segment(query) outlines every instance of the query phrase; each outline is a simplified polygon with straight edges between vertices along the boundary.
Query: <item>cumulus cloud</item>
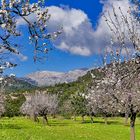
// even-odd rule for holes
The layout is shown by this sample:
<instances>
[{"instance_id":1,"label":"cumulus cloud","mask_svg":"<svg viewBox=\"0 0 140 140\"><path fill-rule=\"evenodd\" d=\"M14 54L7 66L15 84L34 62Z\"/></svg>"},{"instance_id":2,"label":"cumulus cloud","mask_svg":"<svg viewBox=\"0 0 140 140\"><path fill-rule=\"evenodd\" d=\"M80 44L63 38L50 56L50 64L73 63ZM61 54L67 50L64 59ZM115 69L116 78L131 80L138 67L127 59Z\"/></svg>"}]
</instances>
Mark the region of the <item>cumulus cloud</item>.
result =
<instances>
[{"instance_id":1,"label":"cumulus cloud","mask_svg":"<svg viewBox=\"0 0 140 140\"><path fill-rule=\"evenodd\" d=\"M50 30L56 30L56 27L59 28L58 26L63 26L63 32L60 38L55 42L55 46L59 49L64 50L62 51L67 51L73 54L83 55L84 56L88 56L92 54L91 48L92 49L91 44L93 47L93 41L94 31L91 23L87 15L82 11L78 9L63 8L54 6L52 6L48 8L50 13L51 13L51 18L48 26Z\"/></svg>"},{"instance_id":2,"label":"cumulus cloud","mask_svg":"<svg viewBox=\"0 0 140 140\"><path fill-rule=\"evenodd\" d=\"M96 29L93 28L90 20L85 12L81 10L72 8L63 8L54 6L50 6L49 9L50 14L51 12L51 18L48 26L51 30L56 29L57 26L58 28L58 25L62 25L64 30L62 36L55 42L55 46L59 49L75 54L79 55L88 56L92 54L98 53L101 51L106 49L110 44L111 33L106 23L104 18L100 12L101 15L98 21L98 24ZM102 13L106 13L106 9L110 14L113 17L112 4L116 10L116 11L119 15L120 10L117 8L121 7L122 11L126 14L130 4L128 0L119 0L121 1L115 0L103 0L101 1L104 5Z\"/></svg>"},{"instance_id":3,"label":"cumulus cloud","mask_svg":"<svg viewBox=\"0 0 140 140\"><path fill-rule=\"evenodd\" d=\"M73 54L85 56L88 56L99 52L106 49L110 44L111 33L106 23L104 18L100 12L101 15L98 21L98 23L96 29L94 29L90 20L85 12L79 9L70 8L65 6L61 7L53 6L48 7L48 8L51 15L50 22L49 20L48 27L49 31L55 31L61 27L62 25L63 27L63 32L61 36L55 41L54 40L54 45L59 49L63 51L69 52ZM116 11L119 15L119 12L118 7L121 7L122 11L126 13L130 5L129 0L101 0L100 2L104 4L103 11L101 12L106 13L106 10L109 11L110 15L113 15L112 6L113 5L116 10ZM18 24L21 25L25 24L22 19L18 19ZM30 15L32 16L28 17L31 20L35 20L34 15Z\"/></svg>"}]
</instances>

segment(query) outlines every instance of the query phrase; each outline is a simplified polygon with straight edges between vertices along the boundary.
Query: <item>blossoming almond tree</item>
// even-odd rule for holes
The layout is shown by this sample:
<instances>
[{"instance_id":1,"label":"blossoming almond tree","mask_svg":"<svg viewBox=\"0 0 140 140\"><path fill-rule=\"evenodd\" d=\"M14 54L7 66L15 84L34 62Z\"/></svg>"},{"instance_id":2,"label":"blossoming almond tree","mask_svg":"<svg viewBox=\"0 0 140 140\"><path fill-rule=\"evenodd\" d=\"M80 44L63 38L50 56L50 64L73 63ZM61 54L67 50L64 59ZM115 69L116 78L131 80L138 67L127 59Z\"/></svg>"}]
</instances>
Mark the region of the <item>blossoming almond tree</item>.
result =
<instances>
[{"instance_id":1,"label":"blossoming almond tree","mask_svg":"<svg viewBox=\"0 0 140 140\"><path fill-rule=\"evenodd\" d=\"M17 66L17 65L10 61L13 56L21 56L23 52L20 52L20 48L21 44L23 47L24 44L22 44L18 43L17 40L23 35L22 30L19 26L18 20L20 20L25 23L26 31L27 38L29 39L28 42L31 43L32 47L34 47L34 53L33 51L34 56L33 58L34 62L39 61L41 61L52 48L48 44L51 39L55 39L61 32L61 30L52 33L48 33L47 26L48 21L50 17L50 14L48 14L48 10L44 5L45 0L37 0L33 3L31 5L30 0L1 0L0 3L0 95L3 91L7 81L5 79L3 75L3 73L5 69ZM3 114L4 108L3 104L0 103L0 115L1 115L2 112ZM4 101L1 95L0 97L0 101L1 103L1 100ZM33 18L35 19L30 19L31 16L35 17Z\"/></svg>"},{"instance_id":2,"label":"blossoming almond tree","mask_svg":"<svg viewBox=\"0 0 140 140\"><path fill-rule=\"evenodd\" d=\"M5 100L3 95L1 93L0 96L0 118L1 116L5 111L5 109L4 100Z\"/></svg>"},{"instance_id":3,"label":"blossoming almond tree","mask_svg":"<svg viewBox=\"0 0 140 140\"><path fill-rule=\"evenodd\" d=\"M100 115L104 117L105 121L105 124L107 124L107 117L110 116L114 116L119 114L120 112L120 107L121 109L118 99L119 98L115 95L113 94L116 92L115 85L114 85L116 81L115 81L114 77L110 77L112 72L112 67L111 65L108 69L104 68L103 68L99 70L100 72L104 73L104 76L102 78L98 79L98 77L94 76L91 84L88 89L88 93L86 97L88 101L88 105L87 106L91 112L92 113L96 115Z\"/></svg>"},{"instance_id":4,"label":"blossoming almond tree","mask_svg":"<svg viewBox=\"0 0 140 140\"><path fill-rule=\"evenodd\" d=\"M22 105L21 110L22 113L29 116L34 117L35 122L36 121L38 120L37 118L38 116L42 116L43 118L43 123L47 123L48 125L48 122L47 115L50 114L52 115L57 112L58 108L58 96L55 94L49 94L44 91L44 92L39 91L35 91L35 93L33 94L27 94L25 103Z\"/></svg>"},{"instance_id":5,"label":"blossoming almond tree","mask_svg":"<svg viewBox=\"0 0 140 140\"><path fill-rule=\"evenodd\" d=\"M44 54L47 54L51 49L48 44L49 40L51 39L55 39L61 32L61 30L56 31L58 32L48 33L47 26L48 21L50 17L50 14L48 14L48 10L44 5L44 0L35 0L37 1L31 4L29 0L1 0L0 7L0 72L4 72L2 71L7 67L17 66L11 62L9 62L9 54L10 56L13 54L17 55L21 55L21 53L19 50L19 48L21 44L17 43L16 39L21 36L22 36L22 33L18 26L19 23L17 22L19 19L26 24L28 35L29 40L34 48L34 61L40 61L44 56ZM30 18L32 15L34 18L32 21Z\"/></svg>"},{"instance_id":6,"label":"blossoming almond tree","mask_svg":"<svg viewBox=\"0 0 140 140\"><path fill-rule=\"evenodd\" d=\"M133 4L130 3L131 7L128 7L128 9L125 13L120 6L116 10L113 6L112 9L112 14L109 13L111 12L105 12L104 15L107 24L109 28L112 33L111 46L110 48L113 48L117 51L117 55L114 55L115 54L113 49L112 50L113 54L115 57L114 63L118 57L123 61L124 53L123 55L122 51L125 51L126 58L126 64L122 65L115 64L115 68L117 72L116 75L116 81L117 79L116 86L118 83L117 89L119 93L120 91L120 96L122 100L120 100L123 104L125 101L125 106L130 116L130 122L131 134L130 138L131 140L135 140L135 122L136 116L139 110L139 105L140 95L139 91L140 63L140 30L139 26L140 26L139 14L140 2L136 0L132 0Z\"/></svg>"}]
</instances>

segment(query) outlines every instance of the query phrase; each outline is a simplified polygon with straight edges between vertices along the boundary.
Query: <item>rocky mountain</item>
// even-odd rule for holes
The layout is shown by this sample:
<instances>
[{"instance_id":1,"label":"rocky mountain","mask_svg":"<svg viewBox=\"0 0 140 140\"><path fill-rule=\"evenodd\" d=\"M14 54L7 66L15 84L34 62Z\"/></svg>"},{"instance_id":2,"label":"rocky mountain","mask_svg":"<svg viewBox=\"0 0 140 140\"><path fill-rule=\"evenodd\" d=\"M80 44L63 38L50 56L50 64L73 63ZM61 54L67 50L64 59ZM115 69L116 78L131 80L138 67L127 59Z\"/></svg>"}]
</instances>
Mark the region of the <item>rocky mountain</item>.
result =
<instances>
[{"instance_id":1,"label":"rocky mountain","mask_svg":"<svg viewBox=\"0 0 140 140\"><path fill-rule=\"evenodd\" d=\"M30 79L35 82L36 82L38 86L48 86L57 84L62 83L69 83L75 81L80 77L86 74L88 70L84 68L85 69L80 69L72 71L66 72L67 73L62 72L46 71L40 71L33 73L30 74L26 76L26 79Z\"/></svg>"}]
</instances>

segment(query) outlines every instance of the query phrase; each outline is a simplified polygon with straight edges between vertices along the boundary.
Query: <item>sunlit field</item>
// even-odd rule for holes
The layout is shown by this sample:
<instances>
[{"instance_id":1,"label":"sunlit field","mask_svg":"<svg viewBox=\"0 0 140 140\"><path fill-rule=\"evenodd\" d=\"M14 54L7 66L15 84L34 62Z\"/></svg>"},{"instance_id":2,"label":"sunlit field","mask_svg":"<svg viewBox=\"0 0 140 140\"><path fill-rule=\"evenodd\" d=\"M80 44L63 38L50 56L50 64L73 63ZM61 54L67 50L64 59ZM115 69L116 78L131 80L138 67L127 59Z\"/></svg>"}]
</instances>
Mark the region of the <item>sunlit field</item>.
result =
<instances>
[{"instance_id":1,"label":"sunlit field","mask_svg":"<svg viewBox=\"0 0 140 140\"><path fill-rule=\"evenodd\" d=\"M17 118L4 118L0 120L0 140L128 140L129 138L129 124L128 126L124 126L123 124L124 120L123 118L110 118L107 125L104 124L104 120L101 118L95 118L94 123L95 124L91 124L89 118L86 118L85 124L81 122L80 118L79 117L77 121L70 120L66 120L61 118L53 119L49 119L49 122L50 126L44 125L42 123L40 119L40 123L35 123L31 120L25 118L21 118L19 117ZM139 117L136 121L136 139L139 140L140 138L140 121Z\"/></svg>"}]
</instances>

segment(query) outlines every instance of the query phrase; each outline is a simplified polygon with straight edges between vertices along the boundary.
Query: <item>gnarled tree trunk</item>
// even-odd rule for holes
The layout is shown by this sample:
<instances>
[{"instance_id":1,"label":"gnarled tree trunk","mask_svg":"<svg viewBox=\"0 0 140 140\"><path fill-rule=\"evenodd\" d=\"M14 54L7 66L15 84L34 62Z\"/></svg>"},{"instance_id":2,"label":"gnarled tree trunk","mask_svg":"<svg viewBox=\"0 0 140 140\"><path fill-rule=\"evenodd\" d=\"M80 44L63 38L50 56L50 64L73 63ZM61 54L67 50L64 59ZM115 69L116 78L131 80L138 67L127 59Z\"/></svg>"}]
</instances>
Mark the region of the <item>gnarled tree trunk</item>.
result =
<instances>
[{"instance_id":1,"label":"gnarled tree trunk","mask_svg":"<svg viewBox=\"0 0 140 140\"><path fill-rule=\"evenodd\" d=\"M57 118L56 117L56 114L55 113L52 115L53 119Z\"/></svg>"},{"instance_id":2,"label":"gnarled tree trunk","mask_svg":"<svg viewBox=\"0 0 140 140\"><path fill-rule=\"evenodd\" d=\"M39 114L35 112L33 115L34 122L39 122L38 115Z\"/></svg>"},{"instance_id":3,"label":"gnarled tree trunk","mask_svg":"<svg viewBox=\"0 0 140 140\"><path fill-rule=\"evenodd\" d=\"M130 119L130 140L135 140L135 123L136 117L136 113L132 113Z\"/></svg>"},{"instance_id":4,"label":"gnarled tree trunk","mask_svg":"<svg viewBox=\"0 0 140 140\"><path fill-rule=\"evenodd\" d=\"M47 115L43 115L43 122L44 126L45 124L49 125Z\"/></svg>"}]
</instances>

